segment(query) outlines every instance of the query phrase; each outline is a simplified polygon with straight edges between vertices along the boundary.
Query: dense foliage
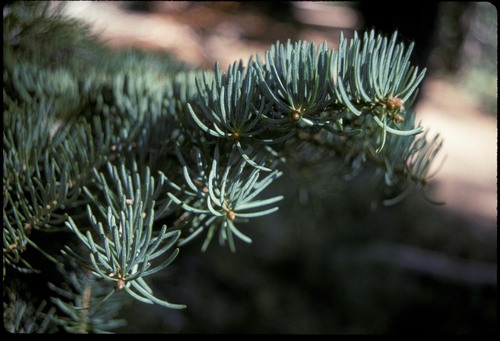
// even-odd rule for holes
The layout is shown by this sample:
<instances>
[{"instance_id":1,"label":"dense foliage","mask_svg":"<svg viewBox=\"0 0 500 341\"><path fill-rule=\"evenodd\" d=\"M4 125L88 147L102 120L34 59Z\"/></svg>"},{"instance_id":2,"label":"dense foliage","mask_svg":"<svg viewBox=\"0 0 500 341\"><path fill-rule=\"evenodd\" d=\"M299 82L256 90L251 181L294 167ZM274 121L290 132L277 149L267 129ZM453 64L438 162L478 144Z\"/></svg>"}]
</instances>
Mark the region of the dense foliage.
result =
<instances>
[{"instance_id":1,"label":"dense foliage","mask_svg":"<svg viewBox=\"0 0 500 341\"><path fill-rule=\"evenodd\" d=\"M411 63L413 46L398 42L398 36L386 37L371 31L346 40L343 36L337 49L304 41L276 42L264 56L255 55L246 64L239 60L223 72L217 64L213 72L203 72L165 55L135 51L112 51L102 45L80 24L51 12L37 3L17 3L4 8L3 233L4 324L10 332L37 332L63 330L70 332L108 332L125 322L117 319L122 300L116 296L126 294L142 302L177 309L185 306L157 296L145 280L168 267L185 244L202 237L202 250L206 250L214 237L235 252L239 242L251 243L251 219L275 212L283 195L268 197L262 195L288 168L307 167L329 170L318 175L336 182L353 178L366 166L376 169L374 178L381 178L386 204L396 203L414 189L426 187L432 162L442 146L439 136L430 136L416 122L412 105L425 72Z\"/></svg>"}]
</instances>

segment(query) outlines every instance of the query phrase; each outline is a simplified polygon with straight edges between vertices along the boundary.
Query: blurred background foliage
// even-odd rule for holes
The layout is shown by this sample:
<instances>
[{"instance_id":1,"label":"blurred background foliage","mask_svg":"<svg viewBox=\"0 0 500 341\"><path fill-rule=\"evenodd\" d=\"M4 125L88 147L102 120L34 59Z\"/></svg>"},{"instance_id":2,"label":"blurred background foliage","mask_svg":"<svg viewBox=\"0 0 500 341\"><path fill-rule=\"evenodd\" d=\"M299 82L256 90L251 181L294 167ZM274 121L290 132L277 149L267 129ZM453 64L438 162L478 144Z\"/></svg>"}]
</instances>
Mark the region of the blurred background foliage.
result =
<instances>
[{"instance_id":1,"label":"blurred background foliage","mask_svg":"<svg viewBox=\"0 0 500 341\"><path fill-rule=\"evenodd\" d=\"M189 308L179 311L133 302L127 302L121 316L130 323L116 331L127 333L229 333L374 334L497 334L497 240L496 219L481 220L445 206L432 206L417 193L396 206L388 207L377 205L376 191L365 172L347 183L330 182L320 183L312 170L294 169L276 182L268 196L284 193L285 199L277 213L255 220L244 230L254 241L249 245L239 243L235 254L214 245L204 253L200 251L201 243L193 242L185 246L167 272L161 274L152 281L153 290L186 304ZM341 30L345 33L372 28L390 33L397 29L405 40L416 42L416 62L428 67L428 77L441 77L463 85L464 92L473 97L482 110L497 118L497 10L491 3L453 2L417 2L401 4L390 2L182 2L130 1L113 4L124 13L135 13L187 25L197 33L199 45L195 58L178 46L173 52L196 67L211 69L214 62L226 54L229 64L237 52L265 50L277 40L323 38L334 44ZM105 36L112 46L119 47L131 43L143 48L155 47L149 42L123 41ZM431 196L439 198L439 186Z\"/></svg>"}]
</instances>

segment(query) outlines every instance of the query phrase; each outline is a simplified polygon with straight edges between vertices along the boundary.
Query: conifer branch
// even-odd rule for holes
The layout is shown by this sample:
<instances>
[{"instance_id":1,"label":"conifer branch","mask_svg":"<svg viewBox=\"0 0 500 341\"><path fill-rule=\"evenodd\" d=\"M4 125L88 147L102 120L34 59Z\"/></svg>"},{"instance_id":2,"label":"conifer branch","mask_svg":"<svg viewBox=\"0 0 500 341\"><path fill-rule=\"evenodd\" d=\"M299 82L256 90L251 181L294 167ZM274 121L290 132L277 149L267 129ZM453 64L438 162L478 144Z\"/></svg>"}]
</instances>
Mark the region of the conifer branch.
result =
<instances>
[{"instance_id":1,"label":"conifer branch","mask_svg":"<svg viewBox=\"0 0 500 341\"><path fill-rule=\"evenodd\" d=\"M216 144L211 165L204 164L201 150L195 150L195 157L198 161L196 169L189 165L180 154L180 160L183 165L183 172L188 191L184 191L184 198L169 192L170 198L187 212L191 214L191 223L190 236L182 240L179 245L183 245L205 230L209 231L201 249L205 251L211 241L217 225L219 230L219 242L223 244L228 243L230 248L234 253L235 249L233 234L242 240L248 243L252 240L237 229L234 222L245 221L249 218L268 214L276 211L279 207L274 207L267 209L260 208L274 203L282 199L282 196L261 200L254 200L271 182L283 174L278 171L272 171L263 179L259 181L260 169L252 167L252 171L247 171L246 161L242 160L234 162L237 154L232 149L226 165L220 162L219 146Z\"/></svg>"},{"instance_id":2,"label":"conifer branch","mask_svg":"<svg viewBox=\"0 0 500 341\"><path fill-rule=\"evenodd\" d=\"M17 272L36 272L42 277L52 270L28 262L25 254L32 249L45 255L52 267L62 267L70 284L64 287L49 285L57 295L45 301L53 305L44 316L39 329L49 328L49 321L68 332L106 332L121 324L113 319L120 307L117 294L124 293L141 302L177 309L185 306L162 300L144 280L163 271L175 260L180 248L201 235L204 239L201 249L206 250L214 237L235 252L237 239L250 244L250 233L242 230L250 220L276 212L283 196L260 197L287 169L314 175L314 184L332 184L354 179L364 168L373 166L390 195L384 203L395 204L417 189L425 191L443 147L442 137L415 123L414 101L426 70L411 64L413 44L398 43L397 31L390 38L370 31L347 40L342 35L337 49L302 41L273 44L263 57L253 55L247 62L237 61L222 72L217 64L212 72L203 72L164 55L129 50L118 52L107 48L90 35L87 27L47 10L47 4L20 2L4 9L4 82L3 247L4 281L11 287ZM22 311L34 310L19 302L15 314L9 315L11 330L21 330ZM35 331L28 323L24 330Z\"/></svg>"},{"instance_id":3,"label":"conifer branch","mask_svg":"<svg viewBox=\"0 0 500 341\"><path fill-rule=\"evenodd\" d=\"M154 233L153 228L155 209L155 197L159 192L155 191L154 180L146 170L145 187L142 187L140 176L135 172L129 175L124 167L107 166L114 182L113 188L109 186L102 174L95 173L105 200L102 204L86 188L86 191L98 208L105 220L104 224L98 221L89 205L87 205L87 215L95 233L95 238L90 231L83 232L79 229L72 218L68 218L66 225L79 239L90 252L89 258L86 263L96 277L115 283L115 290L124 290L134 297L150 303L155 303L172 308L183 308L183 305L173 304L154 297L142 279L163 269L174 260L178 253L178 249L174 250L171 255L165 258L166 252L173 247L180 235L180 231L167 231L165 224L158 233ZM78 259L82 258L70 248L65 246L64 253ZM171 203L169 201L159 207L160 212Z\"/></svg>"},{"instance_id":4,"label":"conifer branch","mask_svg":"<svg viewBox=\"0 0 500 341\"><path fill-rule=\"evenodd\" d=\"M102 282L98 281L88 272L83 272L78 275L74 272L67 273L68 283L58 286L49 282L48 285L57 296L50 297L54 304L61 312L57 315L52 315L51 320L59 326L63 327L66 332L83 334L92 333L111 333L112 330L125 325L125 320L115 319L123 302L123 297L119 294L109 297L109 286Z\"/></svg>"}]
</instances>

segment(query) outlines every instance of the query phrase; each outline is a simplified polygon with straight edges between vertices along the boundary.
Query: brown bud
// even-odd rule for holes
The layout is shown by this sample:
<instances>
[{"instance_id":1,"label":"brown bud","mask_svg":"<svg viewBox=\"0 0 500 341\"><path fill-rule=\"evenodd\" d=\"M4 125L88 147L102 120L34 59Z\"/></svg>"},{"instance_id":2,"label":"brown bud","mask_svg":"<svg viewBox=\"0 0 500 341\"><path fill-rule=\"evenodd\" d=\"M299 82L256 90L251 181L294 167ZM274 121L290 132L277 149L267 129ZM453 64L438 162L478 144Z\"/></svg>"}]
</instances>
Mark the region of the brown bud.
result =
<instances>
[{"instance_id":1,"label":"brown bud","mask_svg":"<svg viewBox=\"0 0 500 341\"><path fill-rule=\"evenodd\" d=\"M118 290L122 290L125 286L125 281L123 279L119 279L116 283L116 289Z\"/></svg>"},{"instance_id":2,"label":"brown bud","mask_svg":"<svg viewBox=\"0 0 500 341\"><path fill-rule=\"evenodd\" d=\"M391 110L399 110L403 107L404 101L401 99L396 97L392 97L392 98L387 99L386 104L387 108Z\"/></svg>"},{"instance_id":3,"label":"brown bud","mask_svg":"<svg viewBox=\"0 0 500 341\"><path fill-rule=\"evenodd\" d=\"M295 109L295 111L294 109L290 115L291 120L295 121L299 121L300 120L302 116L299 110Z\"/></svg>"},{"instance_id":4,"label":"brown bud","mask_svg":"<svg viewBox=\"0 0 500 341\"><path fill-rule=\"evenodd\" d=\"M399 114L398 114L393 117L395 118L393 118L396 123L401 123L405 121L405 119Z\"/></svg>"},{"instance_id":5,"label":"brown bud","mask_svg":"<svg viewBox=\"0 0 500 341\"><path fill-rule=\"evenodd\" d=\"M227 216L230 221L234 221L235 217L235 213L231 210L227 212Z\"/></svg>"},{"instance_id":6,"label":"brown bud","mask_svg":"<svg viewBox=\"0 0 500 341\"><path fill-rule=\"evenodd\" d=\"M240 134L237 132L233 132L235 133L230 134L230 138L235 141L238 141L240 138Z\"/></svg>"}]
</instances>

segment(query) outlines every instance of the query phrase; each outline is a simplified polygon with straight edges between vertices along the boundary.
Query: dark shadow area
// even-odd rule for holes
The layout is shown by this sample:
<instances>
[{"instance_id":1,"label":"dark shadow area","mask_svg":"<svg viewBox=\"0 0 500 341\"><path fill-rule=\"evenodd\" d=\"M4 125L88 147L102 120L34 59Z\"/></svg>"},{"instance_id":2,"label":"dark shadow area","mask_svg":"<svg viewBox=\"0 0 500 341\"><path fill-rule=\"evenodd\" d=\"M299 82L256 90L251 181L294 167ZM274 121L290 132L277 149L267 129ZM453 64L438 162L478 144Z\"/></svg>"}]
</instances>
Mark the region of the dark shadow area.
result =
<instances>
[{"instance_id":1,"label":"dark shadow area","mask_svg":"<svg viewBox=\"0 0 500 341\"><path fill-rule=\"evenodd\" d=\"M251 245L239 243L235 254L215 244L204 254L200 249L203 238L194 241L183 249L170 272L153 282L155 290L161 290L164 296L188 304L185 311L168 311L154 306L142 315L136 313L143 305L135 302L125 310L125 316L135 321L123 330L137 334L144 330L159 333L249 333L284 334L405 334L492 335L497 333L496 234L492 228L490 235L474 233L474 222L461 219L445 208L431 205L416 193L405 201L393 207L381 207L372 211L362 179L345 190L305 205L298 205L298 193L291 179L282 179L277 192L286 196L279 212L243 228L254 239Z\"/></svg>"}]
</instances>

